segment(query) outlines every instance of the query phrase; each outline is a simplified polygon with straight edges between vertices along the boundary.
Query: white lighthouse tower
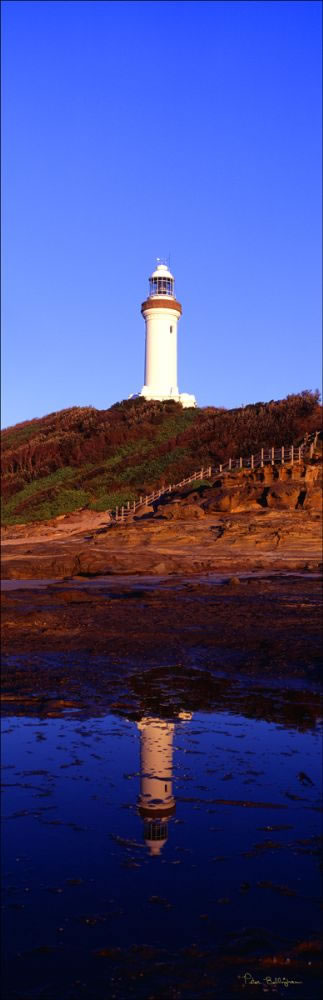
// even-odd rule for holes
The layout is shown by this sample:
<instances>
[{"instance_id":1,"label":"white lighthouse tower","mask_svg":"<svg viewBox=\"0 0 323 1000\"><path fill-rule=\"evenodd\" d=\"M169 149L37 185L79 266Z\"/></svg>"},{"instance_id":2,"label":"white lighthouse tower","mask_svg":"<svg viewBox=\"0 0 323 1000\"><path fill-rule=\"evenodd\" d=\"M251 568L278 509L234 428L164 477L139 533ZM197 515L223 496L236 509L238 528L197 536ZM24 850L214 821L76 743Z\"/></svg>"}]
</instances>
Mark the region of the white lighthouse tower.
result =
<instances>
[{"instance_id":1,"label":"white lighthouse tower","mask_svg":"<svg viewBox=\"0 0 323 1000\"><path fill-rule=\"evenodd\" d=\"M144 839L151 855L155 857L159 855L168 838L168 822L174 813L176 808L172 785L173 769L173 741L175 726L174 722L164 720L154 717L144 717L137 723L140 734L140 780L139 813L144 820ZM178 721L183 722L189 721L192 717L191 713L182 711L178 715Z\"/></svg>"},{"instance_id":2,"label":"white lighthouse tower","mask_svg":"<svg viewBox=\"0 0 323 1000\"><path fill-rule=\"evenodd\" d=\"M179 393L177 374L177 325L182 313L182 305L176 300L174 277L166 264L157 261L157 266L149 278L149 297L142 303L141 310L146 326L145 349L145 364L144 385L139 395L149 400L158 400L162 401L172 399L182 404L184 408L196 406L196 400L193 395L186 393Z\"/></svg>"},{"instance_id":3,"label":"white lighthouse tower","mask_svg":"<svg viewBox=\"0 0 323 1000\"><path fill-rule=\"evenodd\" d=\"M172 789L172 769L173 747L174 723L165 721L158 718L145 717L137 724L141 734L140 770L141 776L139 806L139 813L145 821L144 832L144 838L151 855L158 855L167 839L168 833L168 820L175 810L175 802Z\"/></svg>"}]
</instances>

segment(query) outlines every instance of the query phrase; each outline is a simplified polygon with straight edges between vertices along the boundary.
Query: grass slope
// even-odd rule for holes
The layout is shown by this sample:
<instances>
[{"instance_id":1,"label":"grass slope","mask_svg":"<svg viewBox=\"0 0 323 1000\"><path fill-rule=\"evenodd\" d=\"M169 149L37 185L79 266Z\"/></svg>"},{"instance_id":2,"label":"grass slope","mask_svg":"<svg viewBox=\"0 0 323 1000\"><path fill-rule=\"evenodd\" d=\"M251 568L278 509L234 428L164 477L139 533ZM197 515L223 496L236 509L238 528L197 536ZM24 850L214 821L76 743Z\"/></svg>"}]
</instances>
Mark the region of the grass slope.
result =
<instances>
[{"instance_id":1,"label":"grass slope","mask_svg":"<svg viewBox=\"0 0 323 1000\"><path fill-rule=\"evenodd\" d=\"M278 401L253 404L239 409L227 410L211 407L185 410L175 402L148 402L142 399L124 401L102 412L91 407L81 408L75 407L11 427L2 432L2 523L16 524L48 519L86 506L95 510L104 510L137 498L150 490L178 480L204 465L225 461L229 458L258 451L260 447L295 443L320 425L319 392L305 391Z\"/></svg>"}]
</instances>

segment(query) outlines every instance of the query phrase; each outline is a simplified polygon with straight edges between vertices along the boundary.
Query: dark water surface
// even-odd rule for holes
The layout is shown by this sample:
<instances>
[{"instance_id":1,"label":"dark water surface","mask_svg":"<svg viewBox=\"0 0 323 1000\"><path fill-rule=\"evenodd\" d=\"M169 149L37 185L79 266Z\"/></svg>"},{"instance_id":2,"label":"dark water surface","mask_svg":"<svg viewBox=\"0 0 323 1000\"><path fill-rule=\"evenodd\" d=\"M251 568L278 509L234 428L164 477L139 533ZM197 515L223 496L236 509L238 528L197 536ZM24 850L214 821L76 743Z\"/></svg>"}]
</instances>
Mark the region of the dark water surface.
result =
<instances>
[{"instance_id":1,"label":"dark water surface","mask_svg":"<svg viewBox=\"0 0 323 1000\"><path fill-rule=\"evenodd\" d=\"M315 943L319 930L320 747L320 728L301 731L271 722L225 713L184 713L170 721L146 716L136 722L110 715L81 719L70 712L68 717L38 719L20 716L3 720L4 828L4 944L6 964L2 995L5 999L22 998L124 1000L128 998L226 998L266 993L308 1000L319 996L319 984L315 972ZM295 981L274 986L263 981L268 976ZM247 973L261 982L245 988L243 976Z\"/></svg>"},{"instance_id":2,"label":"dark water surface","mask_svg":"<svg viewBox=\"0 0 323 1000\"><path fill-rule=\"evenodd\" d=\"M135 586L139 589L151 588L153 591L160 587L167 589L176 589L180 586L200 583L212 586L219 584L228 579L228 574L224 572L210 572L206 574L198 574L181 576L180 574L168 575L158 575L128 574L123 576L119 574L107 576L101 575L96 576L92 579L88 577L84 578L73 577L67 578L53 578L7 579L2 577L0 581L0 589L4 592L19 590L31 590L46 589L49 585L70 586L74 589L87 587L117 589L123 586ZM271 572L267 569L239 571L239 580L263 579L268 580L322 580L322 575L320 571L277 570Z\"/></svg>"}]
</instances>

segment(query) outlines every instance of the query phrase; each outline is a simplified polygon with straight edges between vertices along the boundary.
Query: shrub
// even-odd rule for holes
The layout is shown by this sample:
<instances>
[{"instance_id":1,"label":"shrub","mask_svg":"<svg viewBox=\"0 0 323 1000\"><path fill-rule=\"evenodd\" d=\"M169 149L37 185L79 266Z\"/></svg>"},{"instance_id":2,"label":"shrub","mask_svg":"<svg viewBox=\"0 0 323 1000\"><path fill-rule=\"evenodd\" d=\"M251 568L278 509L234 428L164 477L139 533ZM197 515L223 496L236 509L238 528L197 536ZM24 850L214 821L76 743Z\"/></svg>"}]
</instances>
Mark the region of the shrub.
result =
<instances>
[{"instance_id":1,"label":"shrub","mask_svg":"<svg viewBox=\"0 0 323 1000\"><path fill-rule=\"evenodd\" d=\"M2 432L2 456L3 522L13 523L49 517L75 509L88 503L91 508L99 510L124 503L166 483L179 481L201 467L256 452L262 447L296 444L308 433L320 426L321 414L318 391L305 390L298 394L291 394L284 400L261 402L230 410L214 407L183 410L180 404L170 401L125 400L106 410L99 411L91 407L74 407L9 428Z\"/></svg>"}]
</instances>

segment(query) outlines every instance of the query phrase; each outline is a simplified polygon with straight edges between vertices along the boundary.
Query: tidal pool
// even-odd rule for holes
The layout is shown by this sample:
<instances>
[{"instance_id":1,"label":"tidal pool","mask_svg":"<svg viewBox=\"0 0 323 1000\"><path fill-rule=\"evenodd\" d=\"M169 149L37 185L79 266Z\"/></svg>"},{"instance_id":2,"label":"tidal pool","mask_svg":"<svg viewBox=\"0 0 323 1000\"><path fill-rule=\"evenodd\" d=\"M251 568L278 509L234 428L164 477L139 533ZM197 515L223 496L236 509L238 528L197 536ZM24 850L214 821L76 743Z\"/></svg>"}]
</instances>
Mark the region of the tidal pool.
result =
<instances>
[{"instance_id":1,"label":"tidal pool","mask_svg":"<svg viewBox=\"0 0 323 1000\"><path fill-rule=\"evenodd\" d=\"M267 993L306 1000L320 996L316 967L320 895L319 865L320 805L320 728L300 730L224 712L182 713L172 719L144 716L135 721L111 715L81 719L78 712L55 718L7 717L3 723L4 832L3 873L4 974L2 996L7 1000L77 1000L82 997L93 1000L229 998Z\"/></svg>"}]
</instances>

